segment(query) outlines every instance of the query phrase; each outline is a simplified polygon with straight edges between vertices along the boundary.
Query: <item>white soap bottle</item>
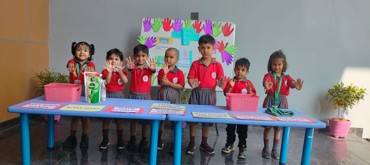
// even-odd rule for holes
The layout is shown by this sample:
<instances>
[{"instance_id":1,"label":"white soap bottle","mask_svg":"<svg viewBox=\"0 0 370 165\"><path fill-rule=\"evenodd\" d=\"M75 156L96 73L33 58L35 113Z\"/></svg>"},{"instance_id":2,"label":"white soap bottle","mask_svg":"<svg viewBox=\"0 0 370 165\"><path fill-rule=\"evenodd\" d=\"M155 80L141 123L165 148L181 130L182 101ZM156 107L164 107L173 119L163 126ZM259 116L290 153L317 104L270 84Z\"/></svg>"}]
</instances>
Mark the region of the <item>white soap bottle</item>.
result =
<instances>
[{"instance_id":1,"label":"white soap bottle","mask_svg":"<svg viewBox=\"0 0 370 165\"><path fill-rule=\"evenodd\" d=\"M105 101L106 99L106 80L102 80L101 91L101 101Z\"/></svg>"}]
</instances>

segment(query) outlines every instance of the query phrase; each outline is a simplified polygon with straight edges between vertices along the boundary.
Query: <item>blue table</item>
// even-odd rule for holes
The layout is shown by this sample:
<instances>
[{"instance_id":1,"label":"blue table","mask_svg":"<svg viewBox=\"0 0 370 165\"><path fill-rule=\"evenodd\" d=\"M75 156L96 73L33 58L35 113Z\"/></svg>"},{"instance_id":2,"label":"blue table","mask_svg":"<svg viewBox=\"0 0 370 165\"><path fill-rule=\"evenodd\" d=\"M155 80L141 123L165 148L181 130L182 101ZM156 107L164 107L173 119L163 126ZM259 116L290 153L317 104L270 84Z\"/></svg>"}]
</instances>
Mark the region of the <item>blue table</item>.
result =
<instances>
[{"instance_id":1,"label":"blue table","mask_svg":"<svg viewBox=\"0 0 370 165\"><path fill-rule=\"evenodd\" d=\"M181 151L182 129L182 121L191 122L218 123L233 124L255 125L268 126L274 126L283 127L283 132L282 139L280 160L280 164L286 164L287 162L288 150L290 127L298 127L306 129L304 139L304 143L301 161L302 165L310 165L310 160L312 145L314 128L325 128L326 124L310 117L309 118L317 121L313 123L291 122L269 121L245 120L238 120L232 117L232 119L217 119L199 118L195 118L192 116L192 112L228 113L231 116L238 113L242 113L243 112L229 111L223 106L199 105L193 105L183 104L186 108L186 115L182 116L170 115L167 116L167 119L171 121L175 121L175 135L174 160L173 164L177 165L181 165ZM266 114L264 108L259 108L257 112L247 112L253 114ZM297 111L290 109L288 109L294 111L295 115L293 116L305 116L305 115Z\"/></svg>"},{"instance_id":2,"label":"blue table","mask_svg":"<svg viewBox=\"0 0 370 165\"><path fill-rule=\"evenodd\" d=\"M151 104L160 102L165 103L167 101L149 100L121 99L109 98L105 101L98 103L94 104L90 104L85 101L85 97L81 97L80 101L74 102L53 102L45 101L44 97L39 97L9 107L8 111L12 113L20 113L21 134L22 152L22 164L27 165L31 164L30 140L29 125L29 118L28 114L41 114L48 115L48 148L54 148L54 115L80 116L91 117L117 118L134 119L139 119L152 120L151 140L150 145L150 159L149 161L151 165L155 165L157 158L157 146L160 120L166 120L166 115L154 115L148 114ZM51 110L39 109L25 108L19 107L28 103L34 103L41 103L48 104L52 103L68 105L68 104L89 105L100 105L105 106L102 110L95 112L90 112L67 110L69 111L57 109ZM118 106L131 107L144 108L144 112L142 114L126 113L119 113L103 112L110 106Z\"/></svg>"}]
</instances>

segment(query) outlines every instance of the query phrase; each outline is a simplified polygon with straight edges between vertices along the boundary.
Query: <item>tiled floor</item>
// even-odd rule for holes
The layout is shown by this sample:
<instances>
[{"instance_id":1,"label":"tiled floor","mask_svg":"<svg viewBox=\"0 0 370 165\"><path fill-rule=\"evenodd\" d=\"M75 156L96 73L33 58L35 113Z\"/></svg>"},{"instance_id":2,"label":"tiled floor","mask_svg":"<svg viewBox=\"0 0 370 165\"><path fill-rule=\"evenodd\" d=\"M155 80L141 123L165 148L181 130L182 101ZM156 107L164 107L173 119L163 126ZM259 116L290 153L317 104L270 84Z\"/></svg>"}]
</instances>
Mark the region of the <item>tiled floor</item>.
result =
<instances>
[{"instance_id":1,"label":"tiled floor","mask_svg":"<svg viewBox=\"0 0 370 165\"><path fill-rule=\"evenodd\" d=\"M59 164L57 165L71 164L75 165L82 164L101 164L108 165L112 164L133 165L148 164L148 155L144 153L133 153L126 150L120 151L116 151L115 124L111 124L110 138L111 144L108 150L103 152L99 151L98 146L101 140L101 121L98 119L91 119L90 143L88 151L81 151L78 147L74 150L62 150L61 144L65 137L69 135L70 117L62 117L62 120L55 125L55 134L56 148L52 150L47 150L47 130L46 123L40 118L31 119L31 155L32 164ZM350 135L345 139L335 139L323 133L319 133L316 131L314 135L314 143L312 148L311 165L336 165L340 164L361 165L370 164L370 143L354 135ZM195 154L191 156L187 155L183 152L182 159L182 164L189 164L214 165L223 164L227 165L238 164L262 165L279 164L279 162L274 160L269 160L261 158L261 150L263 146L262 137L263 128L259 127L251 127L249 131L247 158L246 160L237 160L237 150L235 153L228 155L221 154L221 150L225 143L226 134L224 125L219 124L218 127L220 134L218 137L214 128L211 128L209 142L216 149L216 154L211 156L199 150L198 142ZM20 131L18 126L0 133L0 165L17 165L22 163L20 145ZM300 159L302 151L304 130L292 128L290 136L288 164L300 164ZM173 136L173 132L169 127L163 136L166 143L164 150L158 152L158 164L163 165L172 164L173 160L173 156L169 152L169 147ZM183 150L187 146L188 140L188 127L183 132L183 141L182 146ZM124 137L127 144L128 139L128 121L126 124ZM196 138L199 143L201 136L200 129Z\"/></svg>"}]
</instances>

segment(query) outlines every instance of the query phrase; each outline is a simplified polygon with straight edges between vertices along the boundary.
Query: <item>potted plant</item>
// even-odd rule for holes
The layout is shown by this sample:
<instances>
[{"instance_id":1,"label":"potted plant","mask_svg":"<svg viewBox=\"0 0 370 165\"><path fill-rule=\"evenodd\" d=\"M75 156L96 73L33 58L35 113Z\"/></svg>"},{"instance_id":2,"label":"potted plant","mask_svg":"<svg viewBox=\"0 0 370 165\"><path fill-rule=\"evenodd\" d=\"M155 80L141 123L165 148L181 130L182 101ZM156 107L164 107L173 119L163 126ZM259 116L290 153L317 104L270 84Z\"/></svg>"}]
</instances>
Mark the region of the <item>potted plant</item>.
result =
<instances>
[{"instance_id":1,"label":"potted plant","mask_svg":"<svg viewBox=\"0 0 370 165\"><path fill-rule=\"evenodd\" d=\"M45 69L45 70L35 73L36 83L37 81L36 89L38 97L39 96L44 95L44 85L46 85L50 83L69 83L68 75L64 75L58 72L56 72L52 69ZM60 115L55 115L54 117L54 121L59 121L60 119ZM47 120L47 118L48 117L44 116L44 119Z\"/></svg>"},{"instance_id":2,"label":"potted plant","mask_svg":"<svg viewBox=\"0 0 370 165\"><path fill-rule=\"evenodd\" d=\"M351 121L345 118L345 113L361 100L363 100L366 93L365 94L366 90L367 89L358 87L352 84L345 86L342 82L335 84L327 91L327 97L329 101L337 110L337 117L329 119L329 122L330 134L335 137L346 137L347 134L350 127Z\"/></svg>"}]
</instances>

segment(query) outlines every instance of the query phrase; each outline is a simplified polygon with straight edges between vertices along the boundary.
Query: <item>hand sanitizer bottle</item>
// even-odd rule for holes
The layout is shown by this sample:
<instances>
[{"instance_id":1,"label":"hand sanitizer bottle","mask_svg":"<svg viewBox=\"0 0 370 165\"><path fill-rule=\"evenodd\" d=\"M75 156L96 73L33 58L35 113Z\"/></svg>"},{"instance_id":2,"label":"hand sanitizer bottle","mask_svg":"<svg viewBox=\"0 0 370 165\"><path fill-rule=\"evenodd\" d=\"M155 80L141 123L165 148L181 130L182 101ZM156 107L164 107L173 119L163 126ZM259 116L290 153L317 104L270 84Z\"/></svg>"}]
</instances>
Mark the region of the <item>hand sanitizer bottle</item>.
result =
<instances>
[{"instance_id":1,"label":"hand sanitizer bottle","mask_svg":"<svg viewBox=\"0 0 370 165\"><path fill-rule=\"evenodd\" d=\"M101 90L101 101L105 101L106 99L106 88L105 84L106 86L106 81L104 80L102 81Z\"/></svg>"}]
</instances>

